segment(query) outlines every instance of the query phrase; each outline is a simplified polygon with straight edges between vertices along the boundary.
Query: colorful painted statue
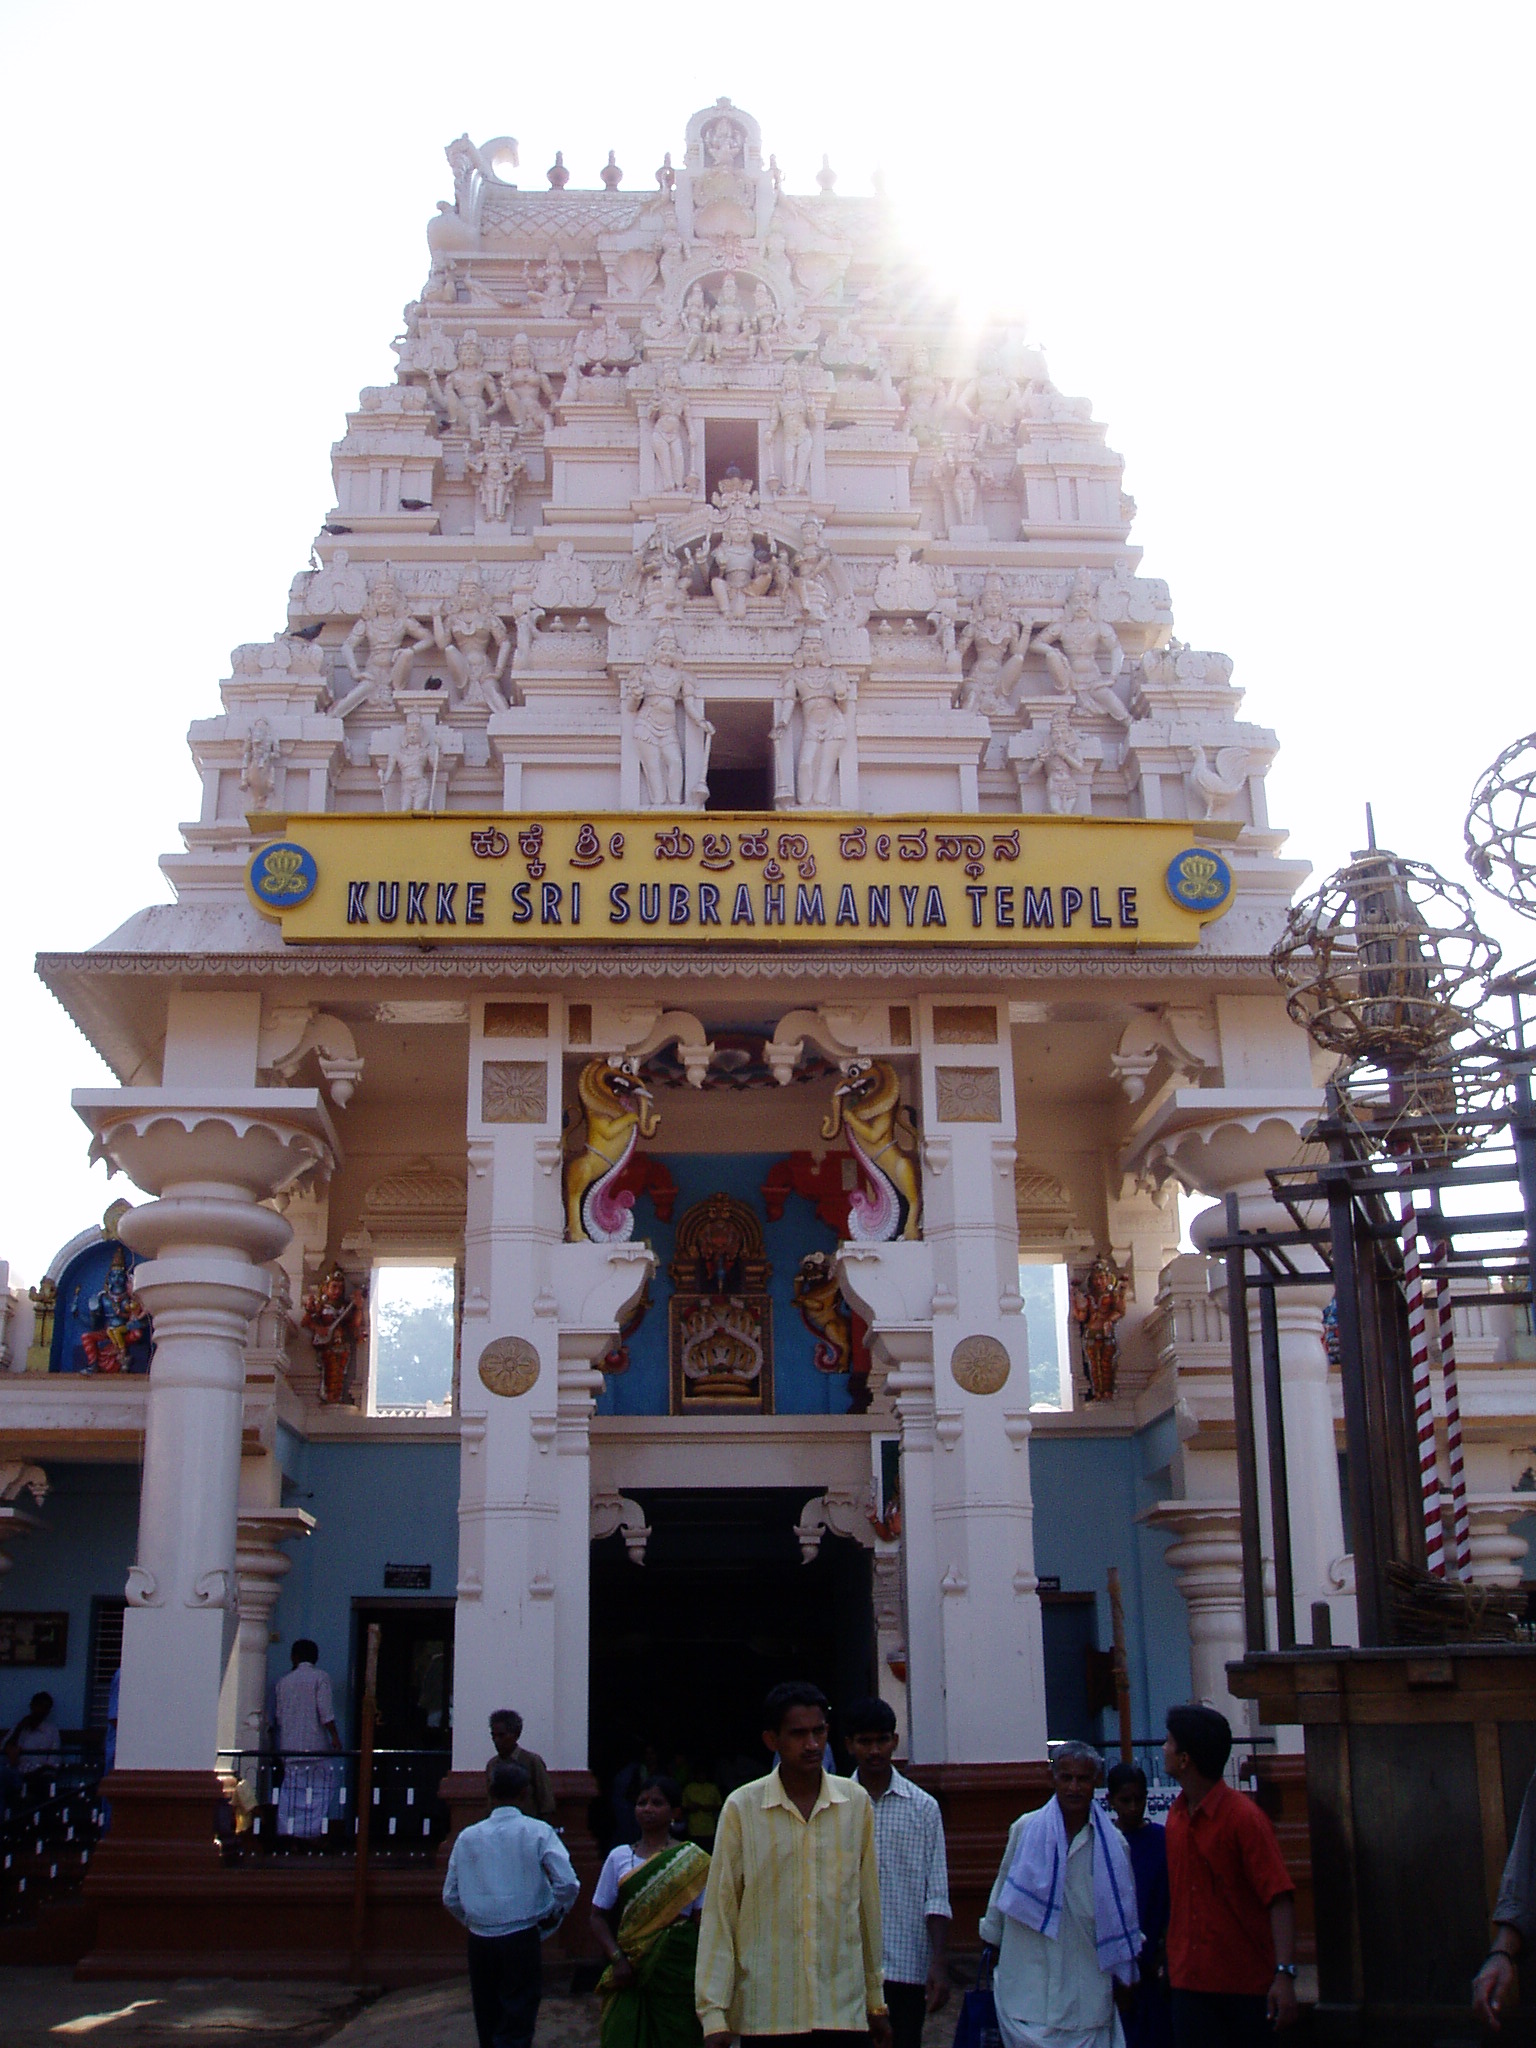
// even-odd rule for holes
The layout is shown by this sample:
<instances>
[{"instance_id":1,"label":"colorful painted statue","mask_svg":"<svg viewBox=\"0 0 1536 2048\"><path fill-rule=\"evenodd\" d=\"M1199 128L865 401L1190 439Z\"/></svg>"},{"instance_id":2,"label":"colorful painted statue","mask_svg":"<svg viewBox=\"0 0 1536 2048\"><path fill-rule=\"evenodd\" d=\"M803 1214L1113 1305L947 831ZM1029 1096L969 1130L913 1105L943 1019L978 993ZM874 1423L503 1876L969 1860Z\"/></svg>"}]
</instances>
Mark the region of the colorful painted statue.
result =
<instances>
[{"instance_id":1,"label":"colorful painted statue","mask_svg":"<svg viewBox=\"0 0 1536 2048\"><path fill-rule=\"evenodd\" d=\"M123 1247L117 1246L103 1287L88 1303L89 1325L80 1338L85 1370L102 1373L142 1372L148 1369L152 1344L151 1319L132 1287Z\"/></svg>"},{"instance_id":2,"label":"colorful painted statue","mask_svg":"<svg viewBox=\"0 0 1536 2048\"><path fill-rule=\"evenodd\" d=\"M357 1349L368 1340L367 1302L360 1288L349 1292L346 1279L339 1265L331 1266L320 1286L304 1297L301 1325L309 1334L321 1370L320 1400L327 1405L340 1405L351 1399L351 1385Z\"/></svg>"},{"instance_id":3,"label":"colorful painted statue","mask_svg":"<svg viewBox=\"0 0 1536 2048\"><path fill-rule=\"evenodd\" d=\"M1125 1314L1128 1283L1105 1254L1098 1255L1086 1274L1072 1288L1072 1315L1079 1328L1083 1355L1089 1378L1089 1398L1107 1401L1114 1398L1118 1361L1118 1340L1115 1327Z\"/></svg>"},{"instance_id":4,"label":"colorful painted statue","mask_svg":"<svg viewBox=\"0 0 1536 2048\"><path fill-rule=\"evenodd\" d=\"M568 1160L565 1171L567 1234L569 1241L622 1242L633 1236L635 1193L616 1184L640 1137L652 1138L660 1122L649 1092L633 1064L599 1058L586 1063L578 1081L578 1094L586 1119L585 1146Z\"/></svg>"},{"instance_id":5,"label":"colorful painted statue","mask_svg":"<svg viewBox=\"0 0 1536 2048\"><path fill-rule=\"evenodd\" d=\"M822 1125L822 1137L831 1140L843 1129L867 1184L854 1192L849 1205L849 1236L856 1241L879 1242L919 1236L920 1193L915 1159L900 1147L897 1124L902 1112L899 1079L889 1062L857 1058L846 1063L844 1077L834 1091L832 1109Z\"/></svg>"},{"instance_id":6,"label":"colorful painted statue","mask_svg":"<svg viewBox=\"0 0 1536 2048\"><path fill-rule=\"evenodd\" d=\"M814 1251L802 1257L792 1285L792 1299L807 1327L816 1339L812 1360L818 1370L829 1374L846 1373L851 1367L853 1350L851 1318L841 1291L832 1258L826 1252Z\"/></svg>"}]
</instances>

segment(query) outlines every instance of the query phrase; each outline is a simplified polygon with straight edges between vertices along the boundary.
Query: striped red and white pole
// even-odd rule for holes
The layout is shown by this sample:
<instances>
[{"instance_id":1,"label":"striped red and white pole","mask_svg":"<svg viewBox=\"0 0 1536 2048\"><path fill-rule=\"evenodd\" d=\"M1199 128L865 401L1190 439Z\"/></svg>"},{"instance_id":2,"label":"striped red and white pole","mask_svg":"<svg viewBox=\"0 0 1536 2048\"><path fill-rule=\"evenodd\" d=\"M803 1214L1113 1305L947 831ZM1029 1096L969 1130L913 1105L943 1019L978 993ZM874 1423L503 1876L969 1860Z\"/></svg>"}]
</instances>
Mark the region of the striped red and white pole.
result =
<instances>
[{"instance_id":1,"label":"striped red and white pole","mask_svg":"<svg viewBox=\"0 0 1536 2048\"><path fill-rule=\"evenodd\" d=\"M1432 1265L1436 1291L1440 1361L1447 1427L1447 1446L1458 1576L1464 1581L1471 1582L1470 1526L1463 1458L1462 1431L1448 1248L1444 1237L1433 1240Z\"/></svg>"},{"instance_id":2,"label":"striped red and white pole","mask_svg":"<svg viewBox=\"0 0 1536 2048\"><path fill-rule=\"evenodd\" d=\"M1428 1333L1420 1257L1417 1213L1410 1190L1401 1196L1403 1261L1427 1569L1433 1576L1445 1576L1445 1564L1441 1500L1429 1360Z\"/></svg>"}]
</instances>

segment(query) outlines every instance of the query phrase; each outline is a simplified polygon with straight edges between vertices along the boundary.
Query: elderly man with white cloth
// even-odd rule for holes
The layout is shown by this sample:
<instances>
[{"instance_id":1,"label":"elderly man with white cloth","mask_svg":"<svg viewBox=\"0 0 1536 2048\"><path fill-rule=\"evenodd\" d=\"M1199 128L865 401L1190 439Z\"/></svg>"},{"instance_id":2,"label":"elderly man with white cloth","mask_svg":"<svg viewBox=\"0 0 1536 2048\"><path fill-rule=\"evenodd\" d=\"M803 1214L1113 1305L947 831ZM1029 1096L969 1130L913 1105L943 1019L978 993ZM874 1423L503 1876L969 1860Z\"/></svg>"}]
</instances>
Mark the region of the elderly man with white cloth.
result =
<instances>
[{"instance_id":1,"label":"elderly man with white cloth","mask_svg":"<svg viewBox=\"0 0 1536 2048\"><path fill-rule=\"evenodd\" d=\"M1123 2036L1115 2008L1114 1983L1132 1984L1141 1943L1133 1870L1120 1832L1094 1803L1094 1790L1103 1769L1101 1756L1085 1743L1069 1742L1059 1746L1052 1760L1054 1797L1044 1806L1015 1820L980 1930L982 1941L997 1952L993 1988L1003 2048L1123 2048Z\"/></svg>"}]
</instances>

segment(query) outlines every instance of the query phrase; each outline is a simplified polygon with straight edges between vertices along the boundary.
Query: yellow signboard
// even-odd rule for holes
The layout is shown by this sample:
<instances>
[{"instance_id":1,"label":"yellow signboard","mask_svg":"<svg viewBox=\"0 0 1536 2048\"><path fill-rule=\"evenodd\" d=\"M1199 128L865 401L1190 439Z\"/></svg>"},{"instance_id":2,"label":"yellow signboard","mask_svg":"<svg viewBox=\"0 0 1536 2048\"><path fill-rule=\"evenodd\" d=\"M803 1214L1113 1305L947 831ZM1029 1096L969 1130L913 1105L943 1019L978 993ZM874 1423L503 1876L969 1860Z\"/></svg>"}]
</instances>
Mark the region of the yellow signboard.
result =
<instances>
[{"instance_id":1,"label":"yellow signboard","mask_svg":"<svg viewBox=\"0 0 1536 2048\"><path fill-rule=\"evenodd\" d=\"M274 830L251 860L248 881L253 900L291 942L812 944L838 947L910 941L1008 946L1190 945L1231 900L1232 872L1219 850L1192 841L1188 822L984 814L880 818L849 814L302 814L257 822ZM1229 840L1238 828L1201 825L1202 840Z\"/></svg>"}]
</instances>

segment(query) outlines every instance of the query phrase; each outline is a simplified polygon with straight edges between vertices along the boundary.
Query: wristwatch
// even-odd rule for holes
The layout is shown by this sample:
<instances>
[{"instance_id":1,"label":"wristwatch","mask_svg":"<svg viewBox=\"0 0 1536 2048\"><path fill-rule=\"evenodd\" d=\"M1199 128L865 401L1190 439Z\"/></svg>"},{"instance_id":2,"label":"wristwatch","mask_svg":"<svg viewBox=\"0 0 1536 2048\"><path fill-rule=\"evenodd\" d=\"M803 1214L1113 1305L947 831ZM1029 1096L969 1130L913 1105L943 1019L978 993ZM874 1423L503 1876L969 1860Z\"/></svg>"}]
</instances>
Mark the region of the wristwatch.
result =
<instances>
[{"instance_id":1,"label":"wristwatch","mask_svg":"<svg viewBox=\"0 0 1536 2048\"><path fill-rule=\"evenodd\" d=\"M1296 1963L1277 1963L1275 1974L1287 1977L1293 1980L1297 1979L1298 1969Z\"/></svg>"}]
</instances>

